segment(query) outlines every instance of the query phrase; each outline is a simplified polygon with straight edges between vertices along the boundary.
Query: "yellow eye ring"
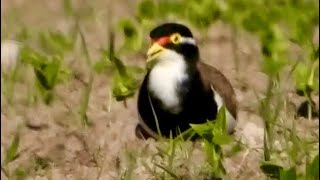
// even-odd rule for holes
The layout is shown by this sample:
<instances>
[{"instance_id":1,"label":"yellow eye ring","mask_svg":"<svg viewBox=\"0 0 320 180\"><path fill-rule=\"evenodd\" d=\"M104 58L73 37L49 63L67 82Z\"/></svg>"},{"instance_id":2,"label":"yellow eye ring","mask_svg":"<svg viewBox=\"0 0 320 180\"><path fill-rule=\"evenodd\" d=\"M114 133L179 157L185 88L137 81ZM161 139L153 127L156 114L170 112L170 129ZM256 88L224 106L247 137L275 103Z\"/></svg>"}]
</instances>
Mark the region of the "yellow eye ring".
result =
<instances>
[{"instance_id":1,"label":"yellow eye ring","mask_svg":"<svg viewBox=\"0 0 320 180\"><path fill-rule=\"evenodd\" d=\"M178 33L174 33L176 34L172 34L170 37L171 42L174 44L179 44L180 43L182 38L180 34Z\"/></svg>"}]
</instances>

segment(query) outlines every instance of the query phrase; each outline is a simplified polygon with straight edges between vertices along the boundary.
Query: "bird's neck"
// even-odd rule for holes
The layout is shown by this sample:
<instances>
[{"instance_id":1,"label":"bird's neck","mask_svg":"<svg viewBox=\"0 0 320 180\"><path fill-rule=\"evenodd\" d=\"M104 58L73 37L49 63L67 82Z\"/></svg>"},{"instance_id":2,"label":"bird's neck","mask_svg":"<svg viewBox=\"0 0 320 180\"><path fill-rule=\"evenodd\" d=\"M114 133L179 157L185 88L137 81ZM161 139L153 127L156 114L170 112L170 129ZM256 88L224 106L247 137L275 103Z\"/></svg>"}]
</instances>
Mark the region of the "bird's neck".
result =
<instances>
[{"instance_id":1,"label":"bird's neck","mask_svg":"<svg viewBox=\"0 0 320 180\"><path fill-rule=\"evenodd\" d=\"M164 109L166 109L174 113L178 113L182 110L181 104L186 90L187 92L190 88L190 82L194 73L190 69L190 65L186 63L182 56L177 56L172 59L168 58L166 59L162 59L159 63L155 65L151 71L149 72L148 89L152 96L160 101Z\"/></svg>"}]
</instances>

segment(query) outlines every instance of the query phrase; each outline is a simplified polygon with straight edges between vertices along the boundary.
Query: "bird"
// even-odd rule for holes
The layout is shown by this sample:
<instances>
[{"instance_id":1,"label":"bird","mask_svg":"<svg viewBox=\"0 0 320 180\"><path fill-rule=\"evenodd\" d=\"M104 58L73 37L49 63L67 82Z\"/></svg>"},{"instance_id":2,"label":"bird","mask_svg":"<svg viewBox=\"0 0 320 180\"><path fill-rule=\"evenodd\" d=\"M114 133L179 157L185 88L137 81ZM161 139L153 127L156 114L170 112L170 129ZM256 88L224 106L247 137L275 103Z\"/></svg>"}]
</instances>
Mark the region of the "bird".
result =
<instances>
[{"instance_id":1,"label":"bird","mask_svg":"<svg viewBox=\"0 0 320 180\"><path fill-rule=\"evenodd\" d=\"M158 139L160 136L165 138L176 137L183 132L189 129L191 124L200 124L208 122L206 121L216 119L219 110L222 106L226 107L226 119L227 127L226 131L230 134L234 132L235 127L237 120L237 102L234 90L230 82L218 69L203 62L200 57L199 48L191 31L187 26L177 23L168 22L160 25L151 30L149 34L151 41L151 47L147 50L146 66L147 72L141 84L138 95L137 106L139 117L139 122L136 127L136 133L138 137Z\"/></svg>"}]
</instances>

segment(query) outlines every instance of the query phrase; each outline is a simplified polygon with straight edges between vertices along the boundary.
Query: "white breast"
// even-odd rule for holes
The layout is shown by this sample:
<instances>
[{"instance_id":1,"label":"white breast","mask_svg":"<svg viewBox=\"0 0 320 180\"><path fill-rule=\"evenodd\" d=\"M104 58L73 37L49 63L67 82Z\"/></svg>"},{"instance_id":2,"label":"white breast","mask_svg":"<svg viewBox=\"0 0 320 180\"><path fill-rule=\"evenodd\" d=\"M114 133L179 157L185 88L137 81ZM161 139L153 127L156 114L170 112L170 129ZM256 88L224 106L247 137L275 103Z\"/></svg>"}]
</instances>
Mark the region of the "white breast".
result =
<instances>
[{"instance_id":1,"label":"white breast","mask_svg":"<svg viewBox=\"0 0 320 180\"><path fill-rule=\"evenodd\" d=\"M188 78L186 72L186 65L183 57L175 52L170 50L166 50L161 55L157 64L153 68L150 73L149 77L148 86L148 90L162 102L164 108L171 111L173 113L179 113L181 110L179 98L177 92L178 85L182 82Z\"/></svg>"}]
</instances>

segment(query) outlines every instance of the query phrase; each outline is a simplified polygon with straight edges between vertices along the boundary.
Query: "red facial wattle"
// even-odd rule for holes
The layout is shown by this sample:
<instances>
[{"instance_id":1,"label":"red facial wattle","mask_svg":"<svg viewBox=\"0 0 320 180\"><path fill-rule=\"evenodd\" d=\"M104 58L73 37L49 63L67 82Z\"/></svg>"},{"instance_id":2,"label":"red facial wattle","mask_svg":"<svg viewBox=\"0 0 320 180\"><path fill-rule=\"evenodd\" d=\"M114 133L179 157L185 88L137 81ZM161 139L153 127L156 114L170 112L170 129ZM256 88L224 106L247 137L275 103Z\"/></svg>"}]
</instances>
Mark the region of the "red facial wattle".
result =
<instances>
[{"instance_id":1,"label":"red facial wattle","mask_svg":"<svg viewBox=\"0 0 320 180\"><path fill-rule=\"evenodd\" d=\"M153 44L154 43L157 43L161 46L165 46L166 44L170 42L170 37L168 36L164 36L166 37L162 37L157 39L152 39Z\"/></svg>"}]
</instances>

